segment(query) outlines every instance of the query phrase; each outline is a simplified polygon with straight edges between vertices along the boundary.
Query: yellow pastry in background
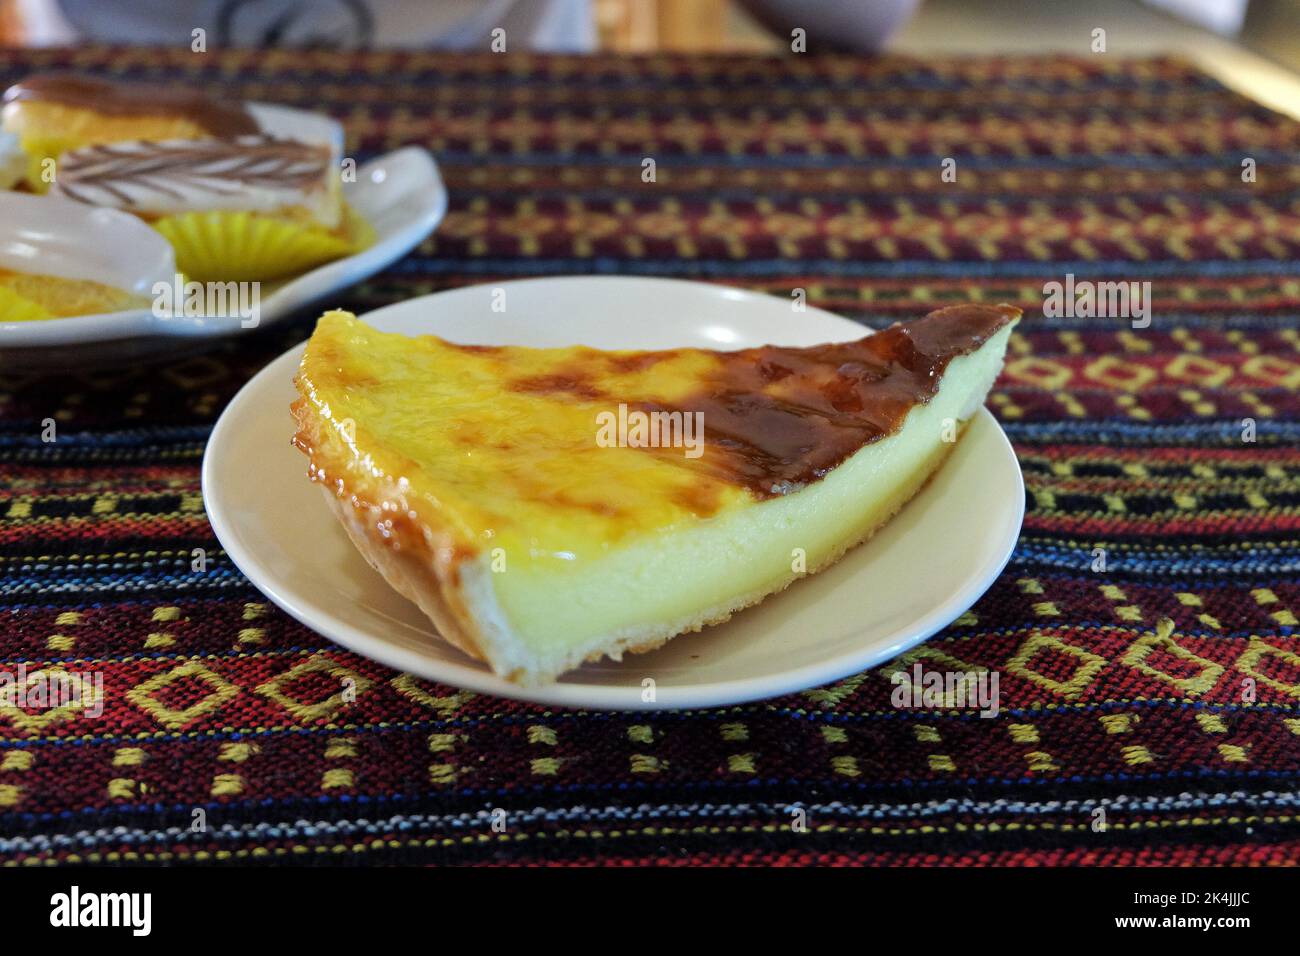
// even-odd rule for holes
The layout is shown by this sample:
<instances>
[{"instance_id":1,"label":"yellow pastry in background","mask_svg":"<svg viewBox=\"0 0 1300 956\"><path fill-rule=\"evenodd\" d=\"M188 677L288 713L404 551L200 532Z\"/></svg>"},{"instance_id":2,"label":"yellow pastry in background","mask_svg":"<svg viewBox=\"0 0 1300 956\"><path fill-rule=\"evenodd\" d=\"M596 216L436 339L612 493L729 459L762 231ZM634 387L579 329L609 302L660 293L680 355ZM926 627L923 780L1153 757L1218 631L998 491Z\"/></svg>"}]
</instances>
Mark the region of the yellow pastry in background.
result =
<instances>
[{"instance_id":1,"label":"yellow pastry in background","mask_svg":"<svg viewBox=\"0 0 1300 956\"><path fill-rule=\"evenodd\" d=\"M94 316L139 309L151 309L157 286L173 287L178 280L174 252L165 239L138 218L115 210L98 208L56 197L0 190L0 324Z\"/></svg>"},{"instance_id":2,"label":"yellow pastry in background","mask_svg":"<svg viewBox=\"0 0 1300 956\"><path fill-rule=\"evenodd\" d=\"M172 242L180 270L198 281L257 281L282 279L351 253L373 241L373 232L342 201L340 167L342 128L326 117L281 107L220 101L198 92L57 74L32 76L5 91L0 129L17 136L28 156L28 183L33 189L85 203L127 211L147 221Z\"/></svg>"},{"instance_id":3,"label":"yellow pastry in background","mask_svg":"<svg viewBox=\"0 0 1300 956\"><path fill-rule=\"evenodd\" d=\"M56 276L21 273L0 269L0 322L27 321L109 313L147 307L149 299L109 285L85 279L73 279Z\"/></svg>"},{"instance_id":4,"label":"yellow pastry in background","mask_svg":"<svg viewBox=\"0 0 1300 956\"><path fill-rule=\"evenodd\" d=\"M25 180L27 168L27 158L16 135L0 130L0 190L10 190Z\"/></svg>"},{"instance_id":5,"label":"yellow pastry in background","mask_svg":"<svg viewBox=\"0 0 1300 956\"><path fill-rule=\"evenodd\" d=\"M232 106L191 91L169 87L153 87L59 73L38 74L10 87L4 95L3 129L17 136L28 157L28 185L35 192L45 192L52 186L48 176L42 176L46 161L86 146L134 140L150 141L255 135L260 131L255 120L242 105Z\"/></svg>"}]
</instances>

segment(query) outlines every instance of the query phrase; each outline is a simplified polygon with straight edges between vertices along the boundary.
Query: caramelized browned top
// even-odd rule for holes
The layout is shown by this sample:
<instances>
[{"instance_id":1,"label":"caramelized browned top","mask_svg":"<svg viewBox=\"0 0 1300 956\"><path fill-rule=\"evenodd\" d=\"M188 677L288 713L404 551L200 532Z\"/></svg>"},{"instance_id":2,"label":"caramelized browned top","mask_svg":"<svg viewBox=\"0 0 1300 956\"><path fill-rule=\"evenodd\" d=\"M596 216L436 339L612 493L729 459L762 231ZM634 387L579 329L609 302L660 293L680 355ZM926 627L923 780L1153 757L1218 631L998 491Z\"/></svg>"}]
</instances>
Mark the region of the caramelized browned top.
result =
<instances>
[{"instance_id":1,"label":"caramelized browned top","mask_svg":"<svg viewBox=\"0 0 1300 956\"><path fill-rule=\"evenodd\" d=\"M375 330L345 312L327 312L318 322L296 380L301 397L294 410L300 427L294 442L311 457L311 475L338 494L385 507L384 532L404 541L400 515L412 513L429 526L441 528L467 553L498 546L560 561L583 560L636 535L666 529L687 518L713 517L816 481L863 446L897 430L911 407L932 400L952 359L974 351L1020 314L1014 308L971 306L948 309L857 341L802 349L771 346L731 352L687 348L655 352L607 352L580 346L550 349L454 345L432 336L409 337ZM610 417L666 410L691 431L690 441L645 442L603 431Z\"/></svg>"},{"instance_id":2,"label":"caramelized browned top","mask_svg":"<svg viewBox=\"0 0 1300 956\"><path fill-rule=\"evenodd\" d=\"M129 83L56 72L31 76L10 87L4 94L4 102L23 101L52 102L114 116L174 116L190 121L214 136L229 137L257 134L260 127L242 104L221 102L197 91L177 87Z\"/></svg>"},{"instance_id":3,"label":"caramelized browned top","mask_svg":"<svg viewBox=\"0 0 1300 956\"><path fill-rule=\"evenodd\" d=\"M897 431L911 406L931 400L951 359L975 351L997 331L1020 315L1020 310L1007 306L960 305L940 310L855 341L804 348L765 346L729 353L696 392L674 404L638 403L640 410L702 412L706 452L696 465L724 480L744 486L760 497L780 495L821 477L862 447ZM575 383L567 381L555 390L574 393Z\"/></svg>"}]
</instances>

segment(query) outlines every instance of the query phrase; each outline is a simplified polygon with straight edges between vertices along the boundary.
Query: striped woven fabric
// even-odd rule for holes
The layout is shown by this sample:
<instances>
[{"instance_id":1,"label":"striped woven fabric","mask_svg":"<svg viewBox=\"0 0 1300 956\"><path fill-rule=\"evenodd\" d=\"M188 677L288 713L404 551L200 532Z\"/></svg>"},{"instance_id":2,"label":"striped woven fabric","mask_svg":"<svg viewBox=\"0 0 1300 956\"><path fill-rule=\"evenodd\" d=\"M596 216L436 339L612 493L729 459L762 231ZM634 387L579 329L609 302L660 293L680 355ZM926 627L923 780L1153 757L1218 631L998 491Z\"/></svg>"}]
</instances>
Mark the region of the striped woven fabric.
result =
<instances>
[{"instance_id":1,"label":"striped woven fabric","mask_svg":"<svg viewBox=\"0 0 1300 956\"><path fill-rule=\"evenodd\" d=\"M1015 444L1029 489L1024 534L1005 573L969 613L901 661L807 693L723 711L641 715L550 710L460 692L391 671L332 645L270 606L222 555L203 513L198 466L213 419L253 371L309 332L310 317L161 367L0 381L0 657L6 674L70 671L102 674L101 710L0 707L0 857L5 863L104 862L878 863L1286 864L1300 860L1300 647L1300 543L1300 333L1300 129L1177 61L1061 58L917 62L899 59L558 58L94 50L0 54L0 79L54 66L211 88L328 111L347 122L350 153L360 159L405 143L425 143L442 161L453 207L434 239L339 303L358 310L456 285L505 277L594 272L696 277L791 295L878 326L949 302L1012 301L1028 311L991 404ZM1002 709L989 720L962 706L893 707L891 673L915 667L998 672ZM1152 321L1043 315L1044 283L1149 280ZM213 555L205 572L191 570L192 548ZM340 676L356 680L355 702L339 695ZM40 440L45 420L56 421L58 442ZM642 181L643 158L656 160L655 182Z\"/></svg>"}]
</instances>

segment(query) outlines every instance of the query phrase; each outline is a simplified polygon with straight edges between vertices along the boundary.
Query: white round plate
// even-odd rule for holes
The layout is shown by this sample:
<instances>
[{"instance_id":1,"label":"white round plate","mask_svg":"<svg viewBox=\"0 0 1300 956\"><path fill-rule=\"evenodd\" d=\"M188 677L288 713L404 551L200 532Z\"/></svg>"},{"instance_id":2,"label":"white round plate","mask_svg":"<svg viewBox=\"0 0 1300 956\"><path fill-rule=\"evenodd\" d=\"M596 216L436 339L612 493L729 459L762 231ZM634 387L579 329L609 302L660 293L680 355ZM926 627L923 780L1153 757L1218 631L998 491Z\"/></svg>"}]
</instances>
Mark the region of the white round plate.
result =
<instances>
[{"instance_id":1,"label":"white round plate","mask_svg":"<svg viewBox=\"0 0 1300 956\"><path fill-rule=\"evenodd\" d=\"M423 147L403 147L358 167L356 181L343 184L345 200L373 227L377 241L355 254L322 265L293 279L261 284L257 328L263 328L366 279L397 261L432 233L447 211L448 195L434 159ZM198 340L229 336L246 331L237 317L161 317L148 308L35 322L0 323L0 366L32 371L91 365L119 364L176 353L199 346Z\"/></svg>"},{"instance_id":2,"label":"white round plate","mask_svg":"<svg viewBox=\"0 0 1300 956\"><path fill-rule=\"evenodd\" d=\"M934 479L878 534L831 567L719 625L674 639L658 651L584 666L548 686L521 689L440 640L430 621L365 563L306 476L306 459L288 443L293 430L288 408L296 395L292 381L304 347L298 346L271 363L238 393L214 427L203 462L202 486L209 520L228 555L252 583L289 614L334 641L360 654L421 677L478 692L542 703L595 709L646 710L721 706L789 693L827 683L887 661L951 622L974 603L1003 569L1018 537L1025 504L1022 477L1012 448L992 415L983 408ZM431 333L462 343L655 349L686 346L732 349L771 343L798 346L861 337L862 326L814 308L794 313L788 300L712 285L664 279L565 277L468 287L414 299L369 313L363 319L379 330L413 335ZM494 290L504 289L508 309L493 312ZM655 680L655 701L642 700L643 679Z\"/></svg>"}]
</instances>

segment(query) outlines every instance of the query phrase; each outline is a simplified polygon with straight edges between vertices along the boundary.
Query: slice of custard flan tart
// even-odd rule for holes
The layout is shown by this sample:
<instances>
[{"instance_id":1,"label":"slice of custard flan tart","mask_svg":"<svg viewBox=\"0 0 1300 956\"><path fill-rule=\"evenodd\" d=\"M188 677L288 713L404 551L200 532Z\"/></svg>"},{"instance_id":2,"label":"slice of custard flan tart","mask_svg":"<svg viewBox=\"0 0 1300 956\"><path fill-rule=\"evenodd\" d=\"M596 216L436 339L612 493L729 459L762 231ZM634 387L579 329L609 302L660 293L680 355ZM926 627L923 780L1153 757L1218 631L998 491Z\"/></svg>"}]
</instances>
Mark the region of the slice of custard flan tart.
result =
<instances>
[{"instance_id":1,"label":"slice of custard flan tart","mask_svg":"<svg viewBox=\"0 0 1300 956\"><path fill-rule=\"evenodd\" d=\"M332 311L320 318L296 376L295 443L309 458L308 470L358 549L391 585L425 611L445 639L519 684L545 683L588 660L653 649L674 637L721 621L835 561L886 523L940 467L998 376L1019 309L961 304L853 341L798 348L767 346L737 350L602 351L586 347L535 348L454 344L433 336L409 337L377 331L346 312Z\"/></svg>"}]
</instances>

